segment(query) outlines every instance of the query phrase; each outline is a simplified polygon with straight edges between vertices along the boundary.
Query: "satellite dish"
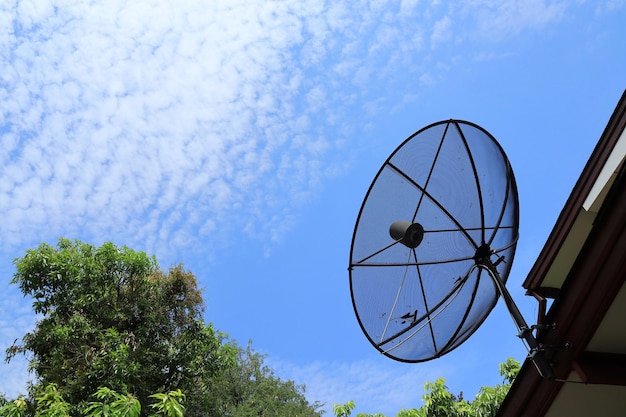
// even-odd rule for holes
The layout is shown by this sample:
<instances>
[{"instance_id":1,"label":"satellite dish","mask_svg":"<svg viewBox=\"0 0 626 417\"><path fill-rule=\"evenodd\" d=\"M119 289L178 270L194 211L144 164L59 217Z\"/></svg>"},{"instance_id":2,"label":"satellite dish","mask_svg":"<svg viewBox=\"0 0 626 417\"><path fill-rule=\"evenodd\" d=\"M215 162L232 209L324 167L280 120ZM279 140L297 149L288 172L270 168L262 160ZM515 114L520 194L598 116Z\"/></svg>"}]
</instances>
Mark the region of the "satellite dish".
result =
<instances>
[{"instance_id":1,"label":"satellite dish","mask_svg":"<svg viewBox=\"0 0 626 417\"><path fill-rule=\"evenodd\" d=\"M370 343L384 355L402 362L421 362L440 357L458 347L476 331L502 296L520 331L519 336L525 340L541 374L551 378L551 368L539 353L541 349L505 287L514 256L518 237L519 213L517 187L511 166L503 150L494 137L478 125L460 120L448 120L432 124L411 135L386 160L376 175L365 197L357 219L352 240L349 269L352 302L359 324Z\"/></svg>"}]
</instances>

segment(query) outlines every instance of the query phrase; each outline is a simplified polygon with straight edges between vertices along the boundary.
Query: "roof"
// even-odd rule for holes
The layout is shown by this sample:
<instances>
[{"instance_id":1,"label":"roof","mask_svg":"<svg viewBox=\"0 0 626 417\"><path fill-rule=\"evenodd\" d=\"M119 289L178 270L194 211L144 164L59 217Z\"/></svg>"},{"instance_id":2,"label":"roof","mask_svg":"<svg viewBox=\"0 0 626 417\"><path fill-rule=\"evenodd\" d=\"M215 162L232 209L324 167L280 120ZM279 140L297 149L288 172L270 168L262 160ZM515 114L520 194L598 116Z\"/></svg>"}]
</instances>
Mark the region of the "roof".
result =
<instances>
[{"instance_id":1,"label":"roof","mask_svg":"<svg viewBox=\"0 0 626 417\"><path fill-rule=\"evenodd\" d=\"M550 235L523 285L529 295L535 296L540 304L538 321L545 324L554 324L556 328L537 330L537 341L547 347L546 356L553 364L555 380L541 378L530 359L525 361L498 413L498 417L537 417L602 415L606 417L626 416L626 285L626 172L626 96L625 91L562 210ZM549 311L544 313L549 299L553 299ZM563 348L566 343L570 349Z\"/></svg>"}]
</instances>

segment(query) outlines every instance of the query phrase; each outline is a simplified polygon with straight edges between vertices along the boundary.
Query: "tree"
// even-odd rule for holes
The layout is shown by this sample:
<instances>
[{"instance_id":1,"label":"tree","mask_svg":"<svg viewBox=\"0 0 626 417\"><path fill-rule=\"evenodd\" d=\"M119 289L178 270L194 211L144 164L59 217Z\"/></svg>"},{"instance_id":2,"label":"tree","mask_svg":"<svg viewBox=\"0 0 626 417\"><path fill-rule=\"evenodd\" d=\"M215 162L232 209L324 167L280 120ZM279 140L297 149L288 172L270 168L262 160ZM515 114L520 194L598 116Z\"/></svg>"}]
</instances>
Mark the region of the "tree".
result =
<instances>
[{"instance_id":1,"label":"tree","mask_svg":"<svg viewBox=\"0 0 626 417\"><path fill-rule=\"evenodd\" d=\"M353 400L351 400L344 404L333 404L332 411L335 417L350 417L352 412L355 407L355 404ZM358 417L386 417L380 413L372 414L364 413L360 413L355 416Z\"/></svg>"},{"instance_id":2,"label":"tree","mask_svg":"<svg viewBox=\"0 0 626 417\"><path fill-rule=\"evenodd\" d=\"M336 417L348 417L351 415L352 411L355 407L355 403L353 400L349 400L347 403L343 404L335 404L332 406L332 410Z\"/></svg>"},{"instance_id":3,"label":"tree","mask_svg":"<svg viewBox=\"0 0 626 417\"><path fill-rule=\"evenodd\" d=\"M472 402L465 401L461 394L457 397L450 392L445 384L445 378L439 378L434 382L427 382L424 387L425 393L422 398L425 404L418 409L401 409L395 417L494 417L520 369L519 361L509 358L499 366L500 375L504 378L503 383L492 387L482 387ZM343 405L337 403L333 407L333 411L336 417L350 417L351 413L355 406L352 400ZM380 414L368 414L360 413L355 417L385 417Z\"/></svg>"},{"instance_id":4,"label":"tree","mask_svg":"<svg viewBox=\"0 0 626 417\"><path fill-rule=\"evenodd\" d=\"M250 342L245 349L231 340L231 345L236 352L236 366L226 370L212 380L209 397L213 400L206 408L206 415L241 417L289 417L293 416L308 417L319 417L322 413L316 410L322 405L317 403L309 404L304 395L305 387L296 385L293 381L284 381L274 375L273 371L264 364L265 356L253 351Z\"/></svg>"},{"instance_id":5,"label":"tree","mask_svg":"<svg viewBox=\"0 0 626 417\"><path fill-rule=\"evenodd\" d=\"M12 283L17 284L23 293L32 297L34 311L42 317L32 332L26 334L20 343L7 349L7 360L20 353L30 356L30 368L38 378L30 393L35 398L51 386L62 389L64 401L72 405L74 415L88 407L88 398L101 387L122 393L131 393L145 406L153 393L181 390L186 394L189 416L197 412L211 377L234 364L233 349L223 342L223 337L203 321L204 303L194 275L178 265L165 272L160 270L154 257L109 243L97 247L75 240L60 239L55 247L44 243L14 261L16 268Z\"/></svg>"}]
</instances>

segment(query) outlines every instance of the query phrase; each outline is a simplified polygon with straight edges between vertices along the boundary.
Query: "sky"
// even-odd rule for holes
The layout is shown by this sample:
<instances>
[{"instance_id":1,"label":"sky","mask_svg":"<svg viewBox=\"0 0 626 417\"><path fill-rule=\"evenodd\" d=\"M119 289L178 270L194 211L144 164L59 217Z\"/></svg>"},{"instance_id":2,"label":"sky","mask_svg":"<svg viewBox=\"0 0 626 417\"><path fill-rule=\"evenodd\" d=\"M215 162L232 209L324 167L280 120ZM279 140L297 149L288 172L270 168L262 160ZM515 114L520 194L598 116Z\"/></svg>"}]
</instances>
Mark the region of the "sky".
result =
<instances>
[{"instance_id":1,"label":"sky","mask_svg":"<svg viewBox=\"0 0 626 417\"><path fill-rule=\"evenodd\" d=\"M431 123L452 118L475 122L497 138L512 164L520 193L520 239L507 286L529 324L536 320L537 304L520 288L626 86L626 1L472 0L438 1L324 1L76 0L32 1L0 1L0 226L0 347L2 351L36 325L30 302L9 282L14 274L13 260L43 241L54 245L60 236L99 245L108 241L155 255L163 269L181 263L199 277L207 307L204 318L243 346L250 340L279 377L305 385L307 399L323 403L328 415L333 404L355 400L357 412L396 414L401 408L420 407L424 383L443 376L450 390L471 399L481 386L501 383L497 365L510 357L523 361L526 351L501 300L481 327L465 344L439 359L417 364L398 363L378 353L362 334L352 308L347 269L353 229L364 194L384 160L412 133ZM28 379L25 359L0 364L0 390L10 398L24 392Z\"/></svg>"}]
</instances>

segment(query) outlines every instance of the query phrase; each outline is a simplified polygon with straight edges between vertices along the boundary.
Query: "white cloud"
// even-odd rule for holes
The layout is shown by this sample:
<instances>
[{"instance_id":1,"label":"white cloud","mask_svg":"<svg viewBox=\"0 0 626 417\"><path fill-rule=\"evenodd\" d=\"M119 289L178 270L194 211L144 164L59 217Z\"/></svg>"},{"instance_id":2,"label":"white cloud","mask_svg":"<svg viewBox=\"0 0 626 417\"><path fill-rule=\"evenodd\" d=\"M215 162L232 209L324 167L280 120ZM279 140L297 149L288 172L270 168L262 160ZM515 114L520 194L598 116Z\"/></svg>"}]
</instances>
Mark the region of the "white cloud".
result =
<instances>
[{"instance_id":1,"label":"white cloud","mask_svg":"<svg viewBox=\"0 0 626 417\"><path fill-rule=\"evenodd\" d=\"M626 5L626 0L608 0L603 2L595 4L596 8L596 13L599 14L610 13L615 12L622 8Z\"/></svg>"},{"instance_id":2,"label":"white cloud","mask_svg":"<svg viewBox=\"0 0 626 417\"><path fill-rule=\"evenodd\" d=\"M401 3L400 10L401 14L411 13L417 6L419 4L419 0L402 0Z\"/></svg>"},{"instance_id":3,"label":"white cloud","mask_svg":"<svg viewBox=\"0 0 626 417\"><path fill-rule=\"evenodd\" d=\"M311 403L319 401L324 403L323 409L328 414L332 414L331 409L334 403L344 403L350 400L354 400L358 411L371 413L382 412L386 415L394 415L402 408L419 407L421 391L424 381L432 376L406 363L404 367L391 366L388 362L369 361L365 360L354 362L329 362L317 361L304 366L300 366L269 360L270 365L281 378L293 380L298 384L304 382L306 390L306 397Z\"/></svg>"},{"instance_id":4,"label":"white cloud","mask_svg":"<svg viewBox=\"0 0 626 417\"><path fill-rule=\"evenodd\" d=\"M248 189L264 186L286 205L290 197L281 191L306 187L312 177L323 175L320 171L303 170L264 182L280 167L276 156L288 151L292 157L312 161L325 155L289 144L295 136L307 134L300 123L293 123L295 97L309 92L297 82L298 65L290 49L302 42L303 23L309 16L296 16L298 5L231 3L227 6L188 1L183 8L168 2L97 2L90 4L67 2L56 9L21 7L12 18L17 29L0 47L13 69L4 73L0 91L4 103L2 115L5 125L2 142L7 148L2 156L5 173L0 180L0 187L13 193L1 208L4 212L16 207L29 213L14 219L22 224L21 240L35 239L44 223L51 226L48 237L84 228L94 235L133 241L152 240L151 250L157 250L179 233L185 235L211 218L223 216L234 205L258 204L249 210L263 217L264 199L249 200ZM133 220L155 211L160 212L157 230L138 224L139 230L127 230ZM315 86L309 90L314 108L324 105L323 89ZM180 224L179 213L190 219L188 202L193 200L197 224ZM338 13L331 23L339 29L348 13Z\"/></svg>"},{"instance_id":5,"label":"white cloud","mask_svg":"<svg viewBox=\"0 0 626 417\"><path fill-rule=\"evenodd\" d=\"M175 251L172 241L186 241L211 224L213 246L230 234L225 227L235 217L245 217L260 240L286 230L270 213L279 206L295 210L313 194L342 160L338 155L350 125L361 122L345 116L348 109L384 108L378 104L382 80L394 84L393 71L413 59L410 54L421 49L419 21L403 28L379 22L380 7L332 2L325 4L230 2L226 4L191 1L181 5L163 1L113 2L60 2L55 8L22 6L16 11L2 9L2 16L11 16L14 29L0 45L6 69L0 77L0 99L3 103L2 160L5 174L0 177L0 189L11 194L1 199L0 211L12 213L11 221L0 225L0 232L13 235L3 245L52 239L82 230L80 238L119 241L161 254ZM20 224L20 236L15 236L12 224ZM391 12L383 19L393 23Z\"/></svg>"},{"instance_id":6,"label":"white cloud","mask_svg":"<svg viewBox=\"0 0 626 417\"><path fill-rule=\"evenodd\" d=\"M261 241L285 228L270 214L279 206L297 210L345 160L339 156L347 135L363 124L363 110L370 121L398 102L416 96L417 89L443 79L463 53L484 56L507 56L477 47L466 53L467 43L488 35L490 40L544 27L563 18L565 3L545 0L465 0L446 5L413 1L363 2L209 2L190 0L183 4L154 0L131 2L115 1L28 3L0 7L1 32L0 115L0 211L10 217L0 225L4 247L47 240L82 231L81 238L124 242L160 254L176 252L171 241L186 241L198 231L211 230L213 246L229 234L224 225L243 216ZM203 247L211 243L202 235Z\"/></svg>"},{"instance_id":7,"label":"white cloud","mask_svg":"<svg viewBox=\"0 0 626 417\"><path fill-rule=\"evenodd\" d=\"M305 365L297 365L269 357L267 363L281 379L292 380L298 385L305 384L305 394L310 403L318 401L324 404L322 409L332 415L331 409L334 404L354 400L356 407L355 413L382 413L391 417L403 408L418 408L423 404L424 382L433 381L440 377L455 378L464 373L463 366L454 367L448 358L426 363L412 364L395 362L381 355L379 358L342 362L315 361ZM470 398L478 391L464 393ZM497 369L494 369L492 374L497 375ZM481 383L475 380L474 385Z\"/></svg>"},{"instance_id":8,"label":"white cloud","mask_svg":"<svg viewBox=\"0 0 626 417\"><path fill-rule=\"evenodd\" d=\"M524 31L540 29L557 22L564 16L568 6L566 2L546 0L524 0L512 2L505 0L470 0L462 2L461 13L471 21L475 21L476 29L474 36L493 41L498 41L520 33Z\"/></svg>"},{"instance_id":9,"label":"white cloud","mask_svg":"<svg viewBox=\"0 0 626 417\"><path fill-rule=\"evenodd\" d=\"M445 16L439 20L435 22L431 36L431 46L433 49L438 47L442 44L450 40L452 36L452 32L451 30L452 24L452 20L449 16Z\"/></svg>"}]
</instances>

